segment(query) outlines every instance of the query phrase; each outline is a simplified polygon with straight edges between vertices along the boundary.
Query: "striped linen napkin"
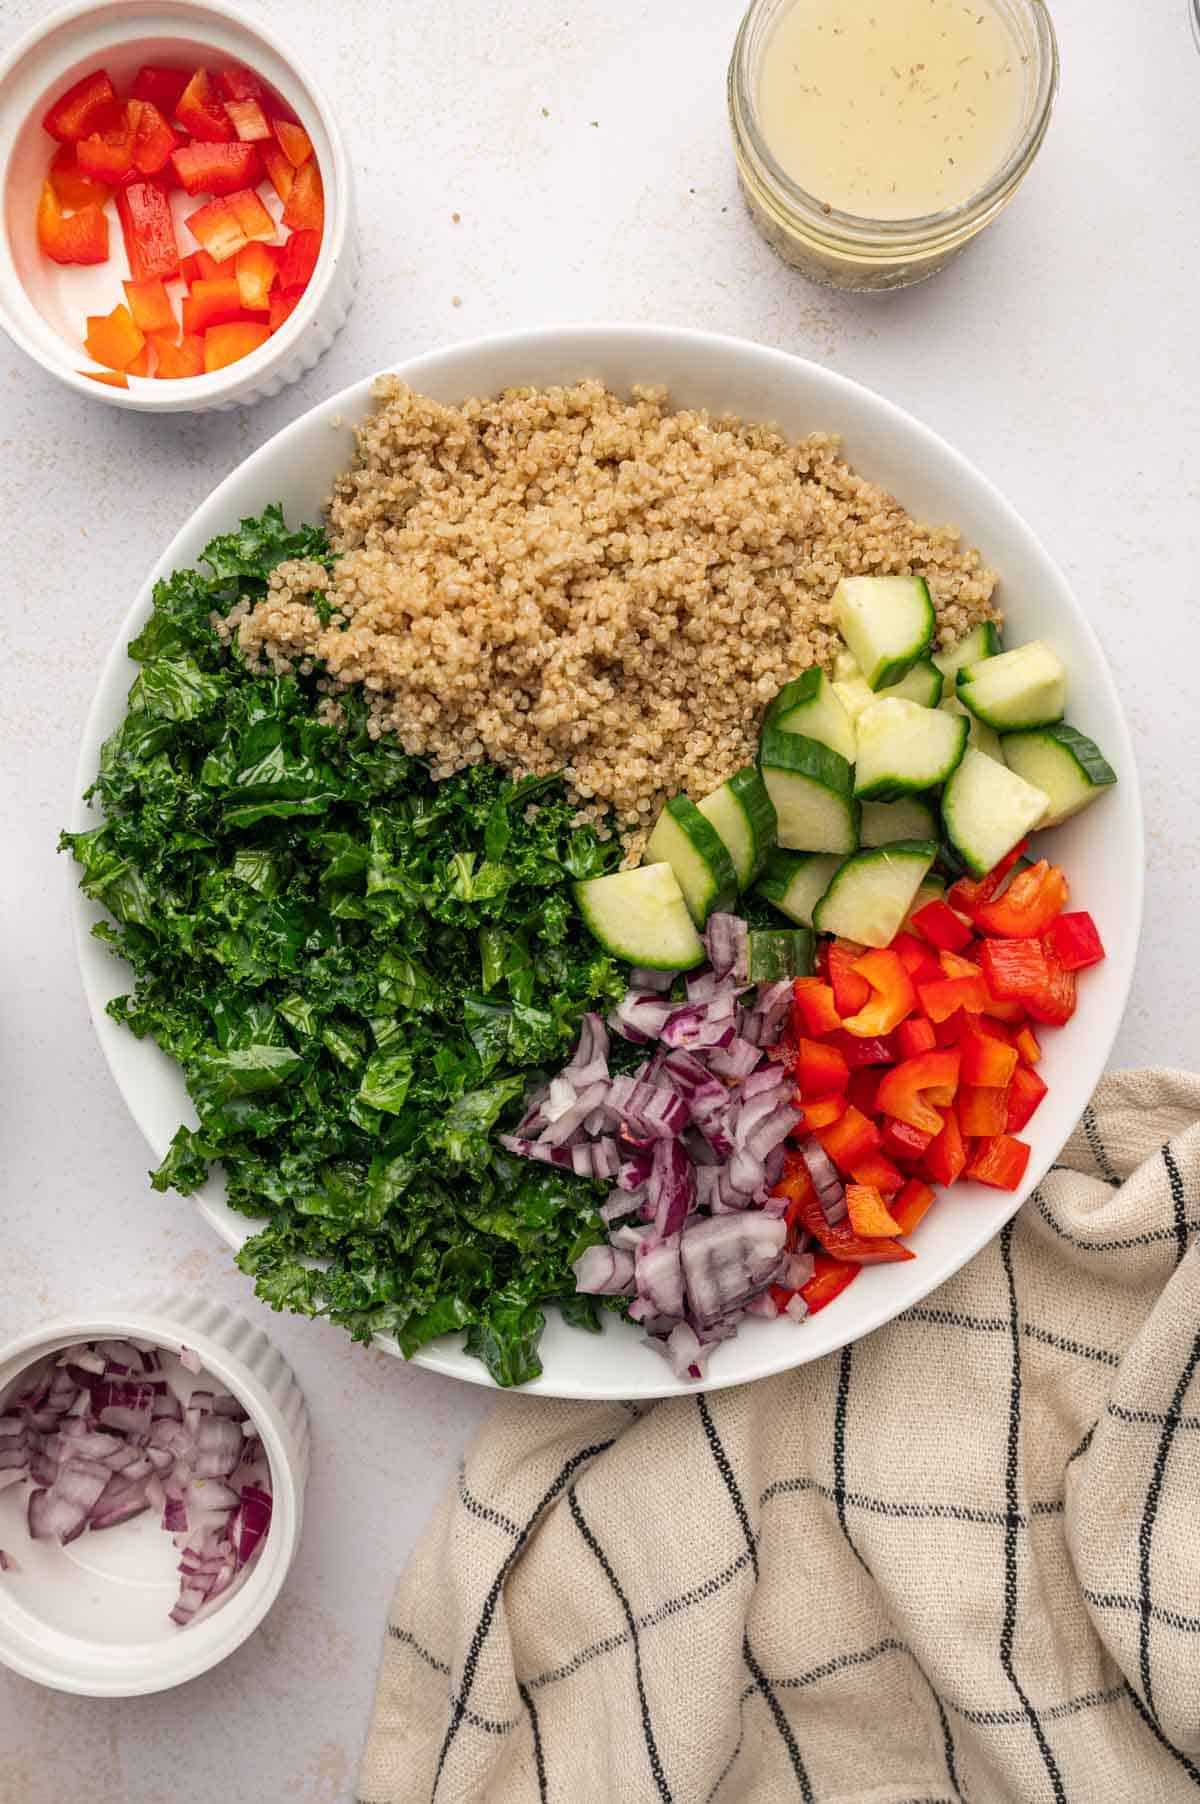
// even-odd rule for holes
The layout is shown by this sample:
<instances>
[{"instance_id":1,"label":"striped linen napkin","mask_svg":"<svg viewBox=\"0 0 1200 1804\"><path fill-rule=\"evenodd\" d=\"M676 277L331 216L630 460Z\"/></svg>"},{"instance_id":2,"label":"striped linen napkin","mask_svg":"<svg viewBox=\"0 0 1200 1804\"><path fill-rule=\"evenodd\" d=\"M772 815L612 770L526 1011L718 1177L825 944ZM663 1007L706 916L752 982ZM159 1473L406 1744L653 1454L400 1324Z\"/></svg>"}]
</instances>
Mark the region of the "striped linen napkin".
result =
<instances>
[{"instance_id":1,"label":"striped linen napkin","mask_svg":"<svg viewBox=\"0 0 1200 1804\"><path fill-rule=\"evenodd\" d=\"M359 1787L362 1804L768 1804L789 1799L834 1804L1164 1804L1200 1797L1200 1215L1200 1078L1159 1069L1106 1077L1059 1163L999 1238L929 1300L842 1353L756 1385L643 1406L501 1398L402 1579L394 1601Z\"/></svg>"}]
</instances>

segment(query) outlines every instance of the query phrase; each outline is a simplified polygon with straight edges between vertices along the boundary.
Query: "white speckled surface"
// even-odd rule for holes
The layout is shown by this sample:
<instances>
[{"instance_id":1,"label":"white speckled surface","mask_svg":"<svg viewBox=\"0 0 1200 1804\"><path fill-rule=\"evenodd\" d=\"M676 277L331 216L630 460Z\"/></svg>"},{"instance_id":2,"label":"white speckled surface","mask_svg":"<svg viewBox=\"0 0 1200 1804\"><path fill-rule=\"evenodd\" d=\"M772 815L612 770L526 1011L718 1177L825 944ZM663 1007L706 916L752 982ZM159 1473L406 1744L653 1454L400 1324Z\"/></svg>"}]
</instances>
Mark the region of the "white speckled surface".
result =
<instances>
[{"instance_id":1,"label":"white speckled surface","mask_svg":"<svg viewBox=\"0 0 1200 1804\"><path fill-rule=\"evenodd\" d=\"M1123 680L1141 762L1149 829L1148 927L1132 1003L1117 1043L1116 1062L1200 1064L1200 997L1194 952L1200 731L1188 645L1195 647L1200 254L1200 72L1182 0L1133 11L1121 0L1057 0L1064 84L1042 160L1010 211L965 259L929 286L891 297L841 298L805 286L758 242L737 200L723 117L723 74L740 0L621 0L575 8L569 0L467 0L428 10L363 0L340 15L314 0L250 0L250 7L312 55L346 127L359 184L363 262L360 298L331 354L298 385L250 413L145 420L82 404L0 341L0 487L4 516L0 894L4 913L0 1050L0 1340L48 1315L156 1284L198 1284L251 1311L259 1306L184 1200L147 1192L147 1151L122 1108L86 1021L66 918L66 873L53 852L97 664L150 561L216 479L306 405L370 369L451 338L548 320L630 318L700 325L799 350L881 389L942 432L998 483L1043 537L1076 585ZM303 1544L289 1586L263 1629L218 1671L173 1694L110 1704L57 1695L0 1673L0 1804L203 1804L225 1789L272 1804L343 1804L350 1799L391 1582L487 1397L355 1348L325 1326L266 1318L307 1391L315 1453ZM37 0L4 0L0 28L4 48L46 10Z\"/></svg>"}]
</instances>

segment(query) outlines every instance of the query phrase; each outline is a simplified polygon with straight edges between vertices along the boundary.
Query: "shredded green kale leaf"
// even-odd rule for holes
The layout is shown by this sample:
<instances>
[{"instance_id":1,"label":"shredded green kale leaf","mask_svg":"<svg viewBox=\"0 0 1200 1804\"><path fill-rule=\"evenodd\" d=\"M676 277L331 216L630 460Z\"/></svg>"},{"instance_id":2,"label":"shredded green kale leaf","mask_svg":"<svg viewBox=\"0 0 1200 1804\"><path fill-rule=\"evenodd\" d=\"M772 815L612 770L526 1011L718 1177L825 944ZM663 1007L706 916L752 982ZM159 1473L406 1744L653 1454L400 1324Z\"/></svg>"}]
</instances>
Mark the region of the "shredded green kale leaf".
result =
<instances>
[{"instance_id":1,"label":"shredded green kale leaf","mask_svg":"<svg viewBox=\"0 0 1200 1804\"><path fill-rule=\"evenodd\" d=\"M231 1207L264 1220L237 1257L271 1307L329 1316L360 1340L392 1333L407 1356L444 1331L465 1329L467 1347L504 1386L537 1376L544 1304L560 1302L576 1326L597 1327L596 1301L575 1297L571 1260L603 1236L597 1184L507 1155L495 1137L518 1118L524 1092L567 1057L585 1008L607 1009L625 988L617 963L601 951L577 915L570 883L614 868L617 848L578 826L557 779L515 781L485 764L438 783L389 736L371 737L362 699L346 693L340 726L318 719L319 674L256 675L211 625L241 598L265 594L270 570L287 558L333 561L321 527L290 529L272 506L156 588L152 617L129 649L139 668L123 723L104 745L94 788L101 824L60 840L79 863L81 887L112 917L94 929L132 968L136 983L108 1011L138 1036L150 1036L182 1067L199 1126L181 1126L151 1183L190 1194L220 1161Z\"/></svg>"}]
</instances>

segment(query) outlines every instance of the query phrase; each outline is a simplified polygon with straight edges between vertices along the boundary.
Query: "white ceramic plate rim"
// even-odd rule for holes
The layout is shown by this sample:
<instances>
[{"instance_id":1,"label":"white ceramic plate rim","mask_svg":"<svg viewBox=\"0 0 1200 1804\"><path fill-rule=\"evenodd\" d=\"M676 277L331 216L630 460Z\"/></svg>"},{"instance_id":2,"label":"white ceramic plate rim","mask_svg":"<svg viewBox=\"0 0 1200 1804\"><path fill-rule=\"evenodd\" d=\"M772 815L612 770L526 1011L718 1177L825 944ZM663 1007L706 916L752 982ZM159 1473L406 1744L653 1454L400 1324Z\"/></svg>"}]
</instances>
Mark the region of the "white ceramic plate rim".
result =
<instances>
[{"instance_id":1,"label":"white ceramic plate rim","mask_svg":"<svg viewBox=\"0 0 1200 1804\"><path fill-rule=\"evenodd\" d=\"M563 1334L584 1341L549 1313L541 1377L523 1388L524 1393L590 1399L669 1396L726 1387L778 1373L844 1347L914 1305L955 1272L997 1234L1046 1174L1104 1067L1128 997L1140 934L1144 883L1144 829L1133 748L1116 689L1098 639L1060 571L1032 531L989 480L930 428L865 386L794 355L733 337L682 328L599 323L542 328L464 341L386 367L417 389L446 370L485 359L537 360L586 373L628 351L633 358L648 350L743 361L765 385L801 380L822 393L823 415L809 429L839 430L839 401L850 411L863 411L943 467L1057 594L1056 605L1088 654L1087 680L1101 696L1107 755L1120 773L1124 833L1120 852L1125 894L1120 935L1101 968L1107 1002L1102 1020L1092 1022L1084 1057L1074 1045L1070 1078L1059 1079L1056 1112L1070 1099L1073 1111L1049 1134L1035 1123L1028 1133L1034 1149L1024 1183L1013 1196L972 1187L978 1197L948 1258L921 1258L903 1267L871 1268L845 1297L853 1308L834 1307L793 1331L791 1325L747 1321L736 1340L718 1349L702 1386L680 1383L653 1353L637 1348L646 1369L623 1382L603 1370L617 1334L638 1343L629 1326L609 1318L601 1338L586 1337L586 1372L556 1375L553 1342ZM124 712L124 696L133 670L124 649L149 614L154 583L194 555L183 549L204 517L206 538L235 525L234 492L265 471L318 420L333 426L358 419L369 406L372 377L352 384L284 428L224 479L178 533L141 588L106 659L84 730L70 818L75 831L97 824L80 797L95 775L100 745ZM100 958L89 928L103 915L78 892L72 875L72 908L85 992L104 1055L128 1107L160 1160L167 1143L151 1126L131 1066L135 1041L103 1012L123 967L106 953ZM467 1382L493 1384L482 1364L463 1353L460 1334L429 1343L413 1362ZM233 1215L211 1181L194 1199L211 1226L235 1249L253 1232L248 1218ZM872 477L870 456L853 447L848 454L863 475ZM179 1078L179 1119L194 1120ZM380 1337L382 1349L399 1352L391 1338ZM868 1284L886 1271L893 1282Z\"/></svg>"}]
</instances>

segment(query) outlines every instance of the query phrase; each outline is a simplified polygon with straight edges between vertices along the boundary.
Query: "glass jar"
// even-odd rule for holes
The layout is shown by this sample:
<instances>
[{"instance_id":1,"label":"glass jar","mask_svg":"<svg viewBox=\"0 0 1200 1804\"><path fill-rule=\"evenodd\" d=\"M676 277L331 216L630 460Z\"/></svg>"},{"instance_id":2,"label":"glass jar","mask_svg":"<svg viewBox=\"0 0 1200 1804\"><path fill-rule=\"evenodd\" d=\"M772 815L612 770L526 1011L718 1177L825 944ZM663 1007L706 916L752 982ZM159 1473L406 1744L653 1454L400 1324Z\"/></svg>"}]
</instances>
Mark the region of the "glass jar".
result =
<instances>
[{"instance_id":1,"label":"glass jar","mask_svg":"<svg viewBox=\"0 0 1200 1804\"><path fill-rule=\"evenodd\" d=\"M773 250L811 280L838 289L879 290L903 287L929 278L956 256L1008 203L1031 165L1047 129L1058 83L1058 54L1054 31L1044 0L991 0L1019 45L1025 75L1019 136L1005 161L985 185L958 205L922 217L882 220L856 216L819 201L784 172L764 138L757 104L763 53L780 15L805 0L753 0L739 28L728 73L728 106L741 188L752 216Z\"/></svg>"}]
</instances>

